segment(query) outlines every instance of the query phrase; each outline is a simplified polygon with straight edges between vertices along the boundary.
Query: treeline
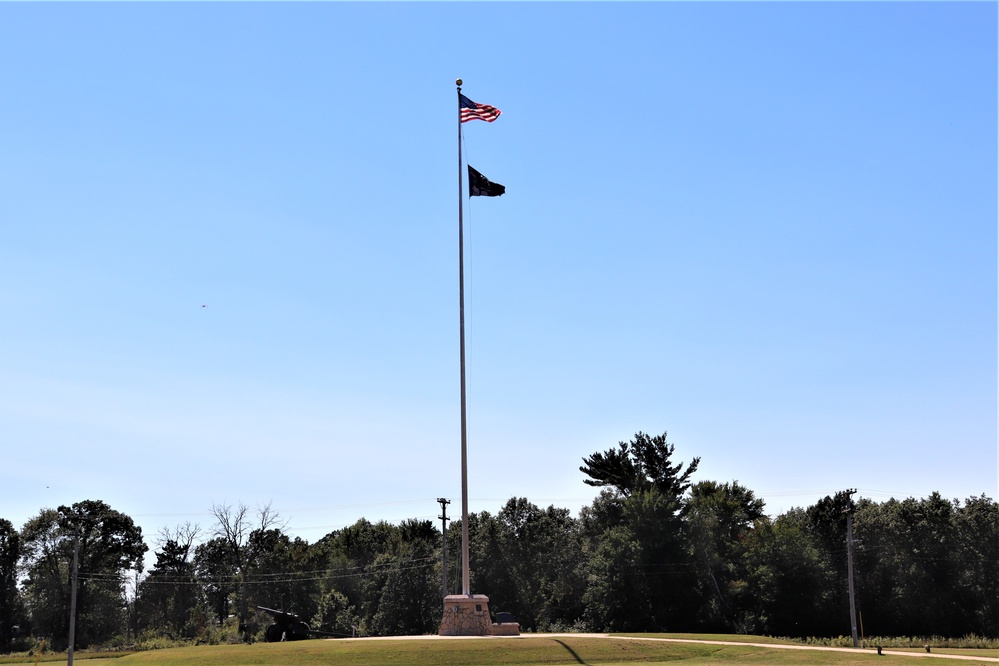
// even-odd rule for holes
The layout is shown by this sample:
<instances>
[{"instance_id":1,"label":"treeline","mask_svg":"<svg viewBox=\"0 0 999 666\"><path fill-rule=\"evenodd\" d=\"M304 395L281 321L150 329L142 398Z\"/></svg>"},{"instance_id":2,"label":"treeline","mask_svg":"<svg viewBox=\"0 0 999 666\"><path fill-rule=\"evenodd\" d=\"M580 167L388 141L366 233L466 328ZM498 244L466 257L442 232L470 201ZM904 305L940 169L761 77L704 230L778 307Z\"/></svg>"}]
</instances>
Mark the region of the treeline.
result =
<instances>
[{"instance_id":1,"label":"treeline","mask_svg":"<svg viewBox=\"0 0 999 666\"><path fill-rule=\"evenodd\" d=\"M490 610L514 613L524 631L613 631L730 632L797 637L842 635L850 633L846 520L853 515L856 603L866 635L999 637L999 504L983 495L957 502L934 494L924 499L855 502L846 490L772 519L764 515L764 502L738 482L690 481L700 461L673 462L674 448L665 437L638 433L633 440L583 459L586 482L603 490L576 518L563 508L540 508L524 498L511 498L495 515L485 512L469 515L471 588L490 597ZM215 525L205 529L189 524L160 531L150 570L142 574L147 548L133 520L100 501L87 501L42 511L19 529L0 518L0 652L25 648L42 639L55 650L67 647L74 546L78 557L76 648L175 641L215 642L260 639L269 619L257 606L286 609L309 623L312 629L335 635L398 635L436 633L443 612L442 532L429 520L408 520L398 524L362 520L312 543L285 534L280 517L266 507L214 506ZM447 593L460 592L460 522L454 520L447 531Z\"/></svg>"}]
</instances>

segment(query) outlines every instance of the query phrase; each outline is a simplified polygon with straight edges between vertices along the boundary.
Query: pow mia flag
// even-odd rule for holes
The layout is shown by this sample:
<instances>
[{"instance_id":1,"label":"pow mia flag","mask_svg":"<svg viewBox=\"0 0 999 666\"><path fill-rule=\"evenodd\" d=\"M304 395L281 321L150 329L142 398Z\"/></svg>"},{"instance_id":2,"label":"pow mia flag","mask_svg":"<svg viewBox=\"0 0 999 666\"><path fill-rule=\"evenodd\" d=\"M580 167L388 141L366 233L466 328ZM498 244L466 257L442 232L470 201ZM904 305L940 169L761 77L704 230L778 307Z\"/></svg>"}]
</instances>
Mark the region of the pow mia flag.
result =
<instances>
[{"instance_id":1,"label":"pow mia flag","mask_svg":"<svg viewBox=\"0 0 999 666\"><path fill-rule=\"evenodd\" d=\"M468 167L469 189L469 197L476 196L499 196L505 194L505 186L492 182L469 165Z\"/></svg>"}]
</instances>

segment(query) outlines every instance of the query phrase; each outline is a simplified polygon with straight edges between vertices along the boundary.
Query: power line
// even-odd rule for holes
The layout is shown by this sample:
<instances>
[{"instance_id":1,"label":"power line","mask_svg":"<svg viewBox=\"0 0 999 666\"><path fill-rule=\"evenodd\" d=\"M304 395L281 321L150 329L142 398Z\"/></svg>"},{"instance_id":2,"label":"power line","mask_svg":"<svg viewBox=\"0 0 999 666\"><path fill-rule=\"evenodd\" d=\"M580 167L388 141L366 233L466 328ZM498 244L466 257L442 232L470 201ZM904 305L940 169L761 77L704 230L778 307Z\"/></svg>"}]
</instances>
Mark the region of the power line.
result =
<instances>
[{"instance_id":1,"label":"power line","mask_svg":"<svg viewBox=\"0 0 999 666\"><path fill-rule=\"evenodd\" d=\"M291 572L287 572L283 575L294 577L283 578L261 579L251 574L247 576L246 585L271 585L281 583L292 583L322 581L358 577L370 577L398 572L419 570L432 568L435 564L437 558L427 558L435 561L411 566L402 566L376 571L358 571L346 573L328 573L318 576L300 577ZM235 586L243 583L234 575L226 580L213 579L209 580L193 580L189 577L183 580L163 580L158 577L150 576L140 582L140 586L146 585L193 586L204 586L210 584Z\"/></svg>"}]
</instances>

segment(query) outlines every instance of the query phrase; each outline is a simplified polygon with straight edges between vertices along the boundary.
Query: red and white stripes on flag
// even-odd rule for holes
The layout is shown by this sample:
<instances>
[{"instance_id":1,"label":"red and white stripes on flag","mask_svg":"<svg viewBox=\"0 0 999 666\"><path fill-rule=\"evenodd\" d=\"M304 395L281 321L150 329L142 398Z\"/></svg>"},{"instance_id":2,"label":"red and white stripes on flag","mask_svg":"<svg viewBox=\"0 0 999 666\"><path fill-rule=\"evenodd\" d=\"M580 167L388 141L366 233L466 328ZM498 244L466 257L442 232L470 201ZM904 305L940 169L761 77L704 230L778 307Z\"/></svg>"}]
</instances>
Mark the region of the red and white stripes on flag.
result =
<instances>
[{"instance_id":1,"label":"red and white stripes on flag","mask_svg":"<svg viewBox=\"0 0 999 666\"><path fill-rule=\"evenodd\" d=\"M494 107L488 105L475 103L465 96L459 93L460 122L465 122L476 119L488 122L493 122L500 116L502 112Z\"/></svg>"}]
</instances>

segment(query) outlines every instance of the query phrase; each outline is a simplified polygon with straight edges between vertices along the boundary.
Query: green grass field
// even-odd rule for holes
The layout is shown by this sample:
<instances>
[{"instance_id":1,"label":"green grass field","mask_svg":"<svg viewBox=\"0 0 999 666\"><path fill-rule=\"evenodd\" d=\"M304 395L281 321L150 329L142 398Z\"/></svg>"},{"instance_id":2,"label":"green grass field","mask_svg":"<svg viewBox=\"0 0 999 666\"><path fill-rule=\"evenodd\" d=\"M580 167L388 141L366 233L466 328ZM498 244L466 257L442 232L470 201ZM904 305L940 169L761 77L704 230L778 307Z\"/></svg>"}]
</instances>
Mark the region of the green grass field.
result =
<instances>
[{"instance_id":1,"label":"green grass field","mask_svg":"<svg viewBox=\"0 0 999 666\"><path fill-rule=\"evenodd\" d=\"M783 665L818 666L842 666L914 664L917 657L886 655L878 657L875 650L837 651L826 649L789 649L776 647L787 642L757 637L714 636L669 634L669 638L691 640L732 640L770 642L775 647L761 647L742 644L723 645L643 640L667 635L644 635L601 637L568 635L538 636L525 635L517 638L316 640L270 644L205 646L166 649L85 661L88 666L123 666L144 665L169 666L315 666L348 664L352 666L531 666L562 665L619 666L671 662L694 665L719 664L729 666ZM999 651L989 650L995 655L975 654L985 658L980 663L999 663ZM23 661L5 663L35 663L33 658L25 657ZM976 663L945 659L943 663Z\"/></svg>"}]
</instances>

